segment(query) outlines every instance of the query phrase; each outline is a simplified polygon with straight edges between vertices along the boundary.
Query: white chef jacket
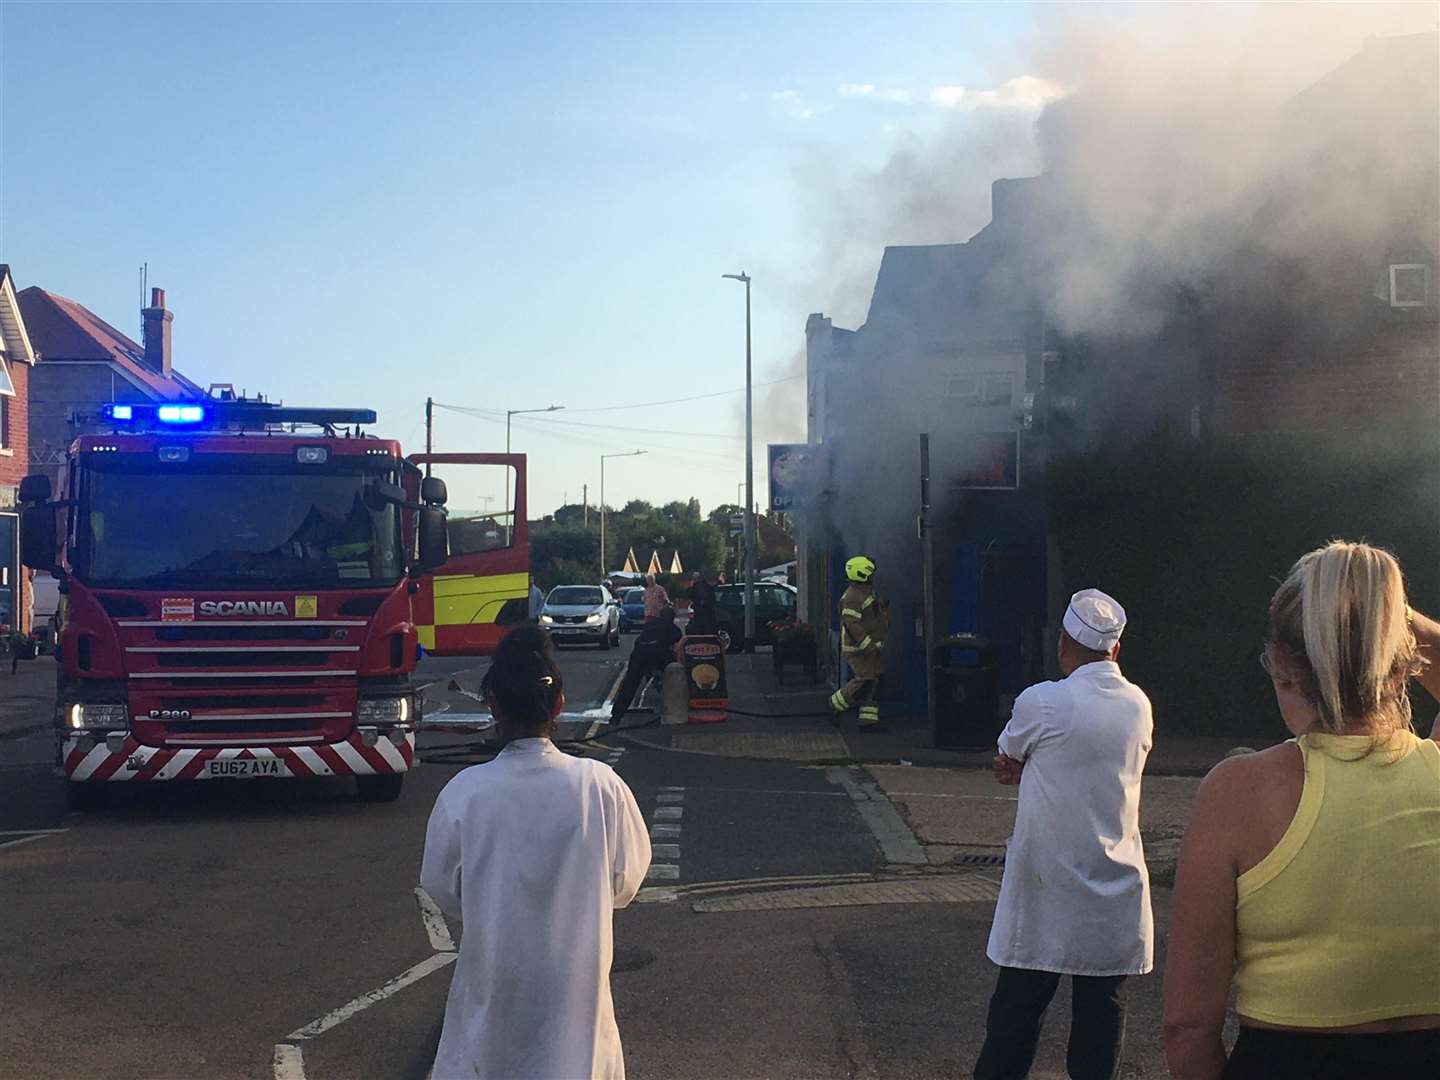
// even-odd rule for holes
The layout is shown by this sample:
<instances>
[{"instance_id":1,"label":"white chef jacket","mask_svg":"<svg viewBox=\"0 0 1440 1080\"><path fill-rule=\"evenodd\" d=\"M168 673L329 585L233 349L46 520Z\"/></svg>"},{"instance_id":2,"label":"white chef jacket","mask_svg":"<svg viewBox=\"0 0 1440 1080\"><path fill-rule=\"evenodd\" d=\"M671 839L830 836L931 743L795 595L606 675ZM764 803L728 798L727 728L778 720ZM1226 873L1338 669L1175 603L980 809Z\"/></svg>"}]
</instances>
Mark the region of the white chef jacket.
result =
<instances>
[{"instance_id":1,"label":"white chef jacket","mask_svg":"<svg viewBox=\"0 0 1440 1080\"><path fill-rule=\"evenodd\" d=\"M1012 717L999 738L1000 751L1024 762L1015 829L1008 846L1000 894L986 955L1001 966L1092 976L1147 973L1153 967L1153 917L1139 824L1140 779L1152 742L1152 708L1144 692L1124 678L1117 663L1106 661L1083 664L1065 679L1031 686L1016 699Z\"/></svg>"},{"instance_id":2,"label":"white chef jacket","mask_svg":"<svg viewBox=\"0 0 1440 1080\"><path fill-rule=\"evenodd\" d=\"M512 741L493 761L462 770L441 791L429 821L420 882L445 913L465 922L433 1074L434 1080L589 1080L624 1080L624 1065L609 983L613 949L612 911L631 902L643 882L652 856L646 826L630 789L607 764L562 754L548 738Z\"/></svg>"}]
</instances>

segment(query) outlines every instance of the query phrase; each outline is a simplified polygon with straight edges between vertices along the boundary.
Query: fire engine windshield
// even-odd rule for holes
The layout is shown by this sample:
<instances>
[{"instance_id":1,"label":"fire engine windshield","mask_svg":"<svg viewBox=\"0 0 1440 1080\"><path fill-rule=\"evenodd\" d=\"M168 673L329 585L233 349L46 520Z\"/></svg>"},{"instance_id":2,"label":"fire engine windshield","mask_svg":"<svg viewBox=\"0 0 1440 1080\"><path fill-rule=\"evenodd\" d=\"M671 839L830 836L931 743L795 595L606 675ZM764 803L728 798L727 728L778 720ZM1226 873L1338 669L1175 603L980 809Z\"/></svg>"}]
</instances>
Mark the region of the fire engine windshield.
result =
<instances>
[{"instance_id":1,"label":"fire engine windshield","mask_svg":"<svg viewBox=\"0 0 1440 1080\"><path fill-rule=\"evenodd\" d=\"M87 583L112 587L268 588L353 587L393 584L404 571L397 508L378 497L374 489L382 477L357 473L299 471L250 473L194 468L157 474L153 471L88 469L75 524L76 572Z\"/></svg>"}]
</instances>

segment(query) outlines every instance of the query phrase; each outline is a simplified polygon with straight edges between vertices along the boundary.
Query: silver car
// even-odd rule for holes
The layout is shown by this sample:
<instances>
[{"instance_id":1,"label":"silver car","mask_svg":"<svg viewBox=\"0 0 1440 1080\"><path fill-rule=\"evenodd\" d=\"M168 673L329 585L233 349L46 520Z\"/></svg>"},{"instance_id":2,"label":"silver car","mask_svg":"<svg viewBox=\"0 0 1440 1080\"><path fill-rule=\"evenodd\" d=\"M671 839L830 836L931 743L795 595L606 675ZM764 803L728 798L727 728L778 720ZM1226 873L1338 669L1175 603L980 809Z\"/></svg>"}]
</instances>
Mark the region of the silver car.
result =
<instances>
[{"instance_id":1,"label":"silver car","mask_svg":"<svg viewBox=\"0 0 1440 1080\"><path fill-rule=\"evenodd\" d=\"M593 642L604 650L620 644L620 607L607 588L599 585L561 585L553 588L548 595L539 618L540 625L550 631L556 643Z\"/></svg>"}]
</instances>

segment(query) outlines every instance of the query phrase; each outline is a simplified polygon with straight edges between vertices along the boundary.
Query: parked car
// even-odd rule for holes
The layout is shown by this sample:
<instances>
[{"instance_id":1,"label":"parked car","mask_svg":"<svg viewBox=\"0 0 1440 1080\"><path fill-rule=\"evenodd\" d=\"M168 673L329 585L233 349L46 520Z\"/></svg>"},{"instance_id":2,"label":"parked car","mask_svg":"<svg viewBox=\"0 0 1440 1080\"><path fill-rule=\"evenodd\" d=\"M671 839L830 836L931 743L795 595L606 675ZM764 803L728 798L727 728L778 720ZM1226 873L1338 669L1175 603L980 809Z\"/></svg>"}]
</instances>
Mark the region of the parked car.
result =
<instances>
[{"instance_id":1,"label":"parked car","mask_svg":"<svg viewBox=\"0 0 1440 1080\"><path fill-rule=\"evenodd\" d=\"M620 605L604 585L561 585L553 588L548 595L539 618L539 624L549 630L558 644L573 642L594 642L604 650L620 643Z\"/></svg>"},{"instance_id":2,"label":"parked car","mask_svg":"<svg viewBox=\"0 0 1440 1080\"><path fill-rule=\"evenodd\" d=\"M644 600L644 589L633 587L624 590L621 594L620 600L621 606L621 616L620 625L622 632L632 632L637 631L643 626L645 609Z\"/></svg>"},{"instance_id":3,"label":"parked car","mask_svg":"<svg viewBox=\"0 0 1440 1080\"><path fill-rule=\"evenodd\" d=\"M773 644L773 633L769 625L771 621L783 618L795 618L798 607L798 591L793 587L785 584L757 582L755 586L755 638L748 646ZM718 586L715 590L717 621L719 630L730 638L730 651L737 652L746 647L744 635L745 620L744 583Z\"/></svg>"}]
</instances>

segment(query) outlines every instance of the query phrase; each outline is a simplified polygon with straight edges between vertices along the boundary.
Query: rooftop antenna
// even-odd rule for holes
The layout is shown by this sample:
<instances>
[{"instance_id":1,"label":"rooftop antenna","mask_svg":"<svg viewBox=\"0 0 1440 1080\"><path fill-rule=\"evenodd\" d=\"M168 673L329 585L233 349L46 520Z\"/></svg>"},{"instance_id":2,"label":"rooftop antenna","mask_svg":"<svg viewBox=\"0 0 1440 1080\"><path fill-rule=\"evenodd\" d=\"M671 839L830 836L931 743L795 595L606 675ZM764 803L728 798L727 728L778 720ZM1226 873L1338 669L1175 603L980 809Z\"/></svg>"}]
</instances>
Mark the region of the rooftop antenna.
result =
<instances>
[{"instance_id":1,"label":"rooftop antenna","mask_svg":"<svg viewBox=\"0 0 1440 1080\"><path fill-rule=\"evenodd\" d=\"M148 295L148 261L141 264L140 273L141 297L140 309L144 310L148 305L147 301ZM144 317L142 312L142 323L141 332L143 341L144 325Z\"/></svg>"}]
</instances>

